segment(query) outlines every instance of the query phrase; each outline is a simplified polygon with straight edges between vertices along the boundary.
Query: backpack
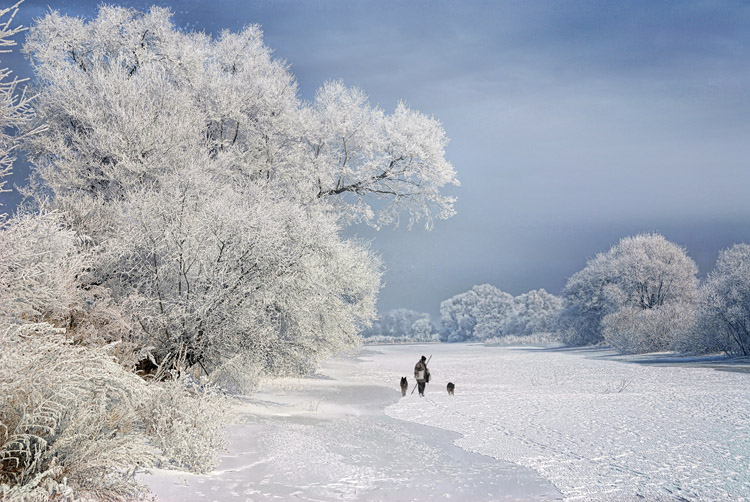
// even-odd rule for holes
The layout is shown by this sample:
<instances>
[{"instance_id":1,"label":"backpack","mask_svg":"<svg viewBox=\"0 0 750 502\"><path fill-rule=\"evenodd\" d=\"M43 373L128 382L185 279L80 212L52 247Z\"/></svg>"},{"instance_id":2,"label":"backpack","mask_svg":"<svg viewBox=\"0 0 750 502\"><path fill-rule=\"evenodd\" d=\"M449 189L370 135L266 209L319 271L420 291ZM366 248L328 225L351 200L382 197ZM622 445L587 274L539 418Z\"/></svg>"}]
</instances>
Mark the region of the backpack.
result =
<instances>
[{"instance_id":1,"label":"backpack","mask_svg":"<svg viewBox=\"0 0 750 502\"><path fill-rule=\"evenodd\" d=\"M425 378L425 382L428 383L430 382L430 373L429 369L424 370L426 371Z\"/></svg>"}]
</instances>

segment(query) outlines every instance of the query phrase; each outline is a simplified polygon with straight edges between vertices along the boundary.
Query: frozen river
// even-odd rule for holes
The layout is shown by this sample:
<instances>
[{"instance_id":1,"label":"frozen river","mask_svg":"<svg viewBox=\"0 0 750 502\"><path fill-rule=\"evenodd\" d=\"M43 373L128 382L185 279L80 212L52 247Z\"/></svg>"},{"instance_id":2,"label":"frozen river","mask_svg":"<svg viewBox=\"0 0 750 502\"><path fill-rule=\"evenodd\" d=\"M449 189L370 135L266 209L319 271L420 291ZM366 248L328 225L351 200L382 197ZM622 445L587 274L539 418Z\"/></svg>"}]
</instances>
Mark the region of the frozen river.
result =
<instances>
[{"instance_id":1,"label":"frozen river","mask_svg":"<svg viewBox=\"0 0 750 502\"><path fill-rule=\"evenodd\" d=\"M159 499L164 501L287 500L317 501L360 500L416 501L433 500L481 501L561 500L560 494L550 483L530 469L461 449L453 443L461 436L454 432L389 417L383 410L402 399L398 386L400 375L383 386L384 374L365 376L362 359L343 358L326 364L317 378L274 382L240 406L241 424L229 427L230 445L215 473L203 476L159 470L145 479ZM368 361L380 354L366 348L361 356ZM417 401L418 393L403 398Z\"/></svg>"},{"instance_id":2,"label":"frozen river","mask_svg":"<svg viewBox=\"0 0 750 502\"><path fill-rule=\"evenodd\" d=\"M620 363L597 357L597 352L517 349L457 344L443 345L366 347L358 358L338 359L327 364L316 378L275 381L240 405L240 423L229 427L230 446L216 471L206 477L158 470L146 480L160 500L200 501L211 500L397 500L590 500L613 501L648 500L750 500L750 374L697 368ZM423 399L415 393L402 398L397 386L401 376L407 376L413 387L412 368L421 354L431 356L432 381ZM449 380L456 384L456 395L449 398L444 387Z\"/></svg>"}]
</instances>

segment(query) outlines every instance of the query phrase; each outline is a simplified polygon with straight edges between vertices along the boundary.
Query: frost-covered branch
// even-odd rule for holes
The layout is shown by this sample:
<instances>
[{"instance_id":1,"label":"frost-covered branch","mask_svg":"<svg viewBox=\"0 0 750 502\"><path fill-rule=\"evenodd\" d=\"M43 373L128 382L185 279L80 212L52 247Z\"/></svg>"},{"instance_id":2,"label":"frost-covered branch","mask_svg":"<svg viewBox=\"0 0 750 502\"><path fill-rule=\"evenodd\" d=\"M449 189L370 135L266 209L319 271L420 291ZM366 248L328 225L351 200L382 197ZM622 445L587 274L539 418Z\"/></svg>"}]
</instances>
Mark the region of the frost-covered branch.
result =
<instances>
[{"instance_id":1,"label":"frost-covered branch","mask_svg":"<svg viewBox=\"0 0 750 502\"><path fill-rule=\"evenodd\" d=\"M5 188L7 181L3 179L10 174L16 157L16 152L23 133L33 115L31 107L32 96L28 95L25 87L21 89L21 84L25 81L12 76L12 71L3 67L0 71L0 193L9 191ZM23 26L13 26L14 19L22 0L9 7L0 8L0 54L9 53L16 44L13 37L25 30ZM6 215L0 215L1 220Z\"/></svg>"}]
</instances>

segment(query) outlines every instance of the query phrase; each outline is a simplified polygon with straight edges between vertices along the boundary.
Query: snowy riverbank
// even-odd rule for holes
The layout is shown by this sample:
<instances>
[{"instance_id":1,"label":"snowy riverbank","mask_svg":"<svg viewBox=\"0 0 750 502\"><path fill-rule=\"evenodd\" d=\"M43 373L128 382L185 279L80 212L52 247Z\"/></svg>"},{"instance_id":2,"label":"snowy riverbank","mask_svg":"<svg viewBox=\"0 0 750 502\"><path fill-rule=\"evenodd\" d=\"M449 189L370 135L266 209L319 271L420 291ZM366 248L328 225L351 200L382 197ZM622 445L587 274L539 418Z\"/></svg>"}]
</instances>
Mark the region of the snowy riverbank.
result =
<instances>
[{"instance_id":1,"label":"snowy riverbank","mask_svg":"<svg viewBox=\"0 0 750 502\"><path fill-rule=\"evenodd\" d=\"M352 500L381 501L457 500L462 501L544 501L561 499L559 492L547 481L530 469L461 449L453 443L461 436L454 432L388 417L383 410L401 399L397 377L383 373L374 378L361 373L362 359L343 358L328 363L318 378L278 380L269 384L238 407L240 423L229 427L229 452L222 456L218 469L206 476L159 470L142 478L161 501L254 501L277 500L326 501ZM366 348L362 354L369 359L372 351ZM416 393L405 399L419 400ZM403 352L411 358L413 348Z\"/></svg>"},{"instance_id":2,"label":"snowy riverbank","mask_svg":"<svg viewBox=\"0 0 750 502\"><path fill-rule=\"evenodd\" d=\"M216 471L206 477L159 471L145 478L160 500L474 500L557 500L563 495L566 500L624 501L639 500L749 500L750 486L750 374L689 367L630 364L603 359L590 352L455 345L364 347L359 359L342 359L329 363L318 378L274 382L240 406L241 423L229 428L230 448ZM433 379L423 400L414 393L403 399L397 389L400 376L411 378L412 367L421 354L434 355L430 364ZM456 395L450 398L444 388L449 379L456 384Z\"/></svg>"}]
</instances>

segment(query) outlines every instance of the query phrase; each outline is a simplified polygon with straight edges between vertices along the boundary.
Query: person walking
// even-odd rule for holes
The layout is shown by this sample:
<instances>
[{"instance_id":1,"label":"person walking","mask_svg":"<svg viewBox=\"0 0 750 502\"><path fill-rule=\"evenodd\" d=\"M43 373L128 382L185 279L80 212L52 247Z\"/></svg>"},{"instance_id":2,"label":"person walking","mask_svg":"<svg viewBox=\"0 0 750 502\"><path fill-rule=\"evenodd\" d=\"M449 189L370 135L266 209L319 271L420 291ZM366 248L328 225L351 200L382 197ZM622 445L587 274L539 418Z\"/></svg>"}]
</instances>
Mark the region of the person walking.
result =
<instances>
[{"instance_id":1,"label":"person walking","mask_svg":"<svg viewBox=\"0 0 750 502\"><path fill-rule=\"evenodd\" d=\"M429 382L430 376L430 372L427 366L427 358L423 355L420 359L415 366L414 372L414 376L417 382L420 397L424 397L425 385Z\"/></svg>"}]
</instances>

